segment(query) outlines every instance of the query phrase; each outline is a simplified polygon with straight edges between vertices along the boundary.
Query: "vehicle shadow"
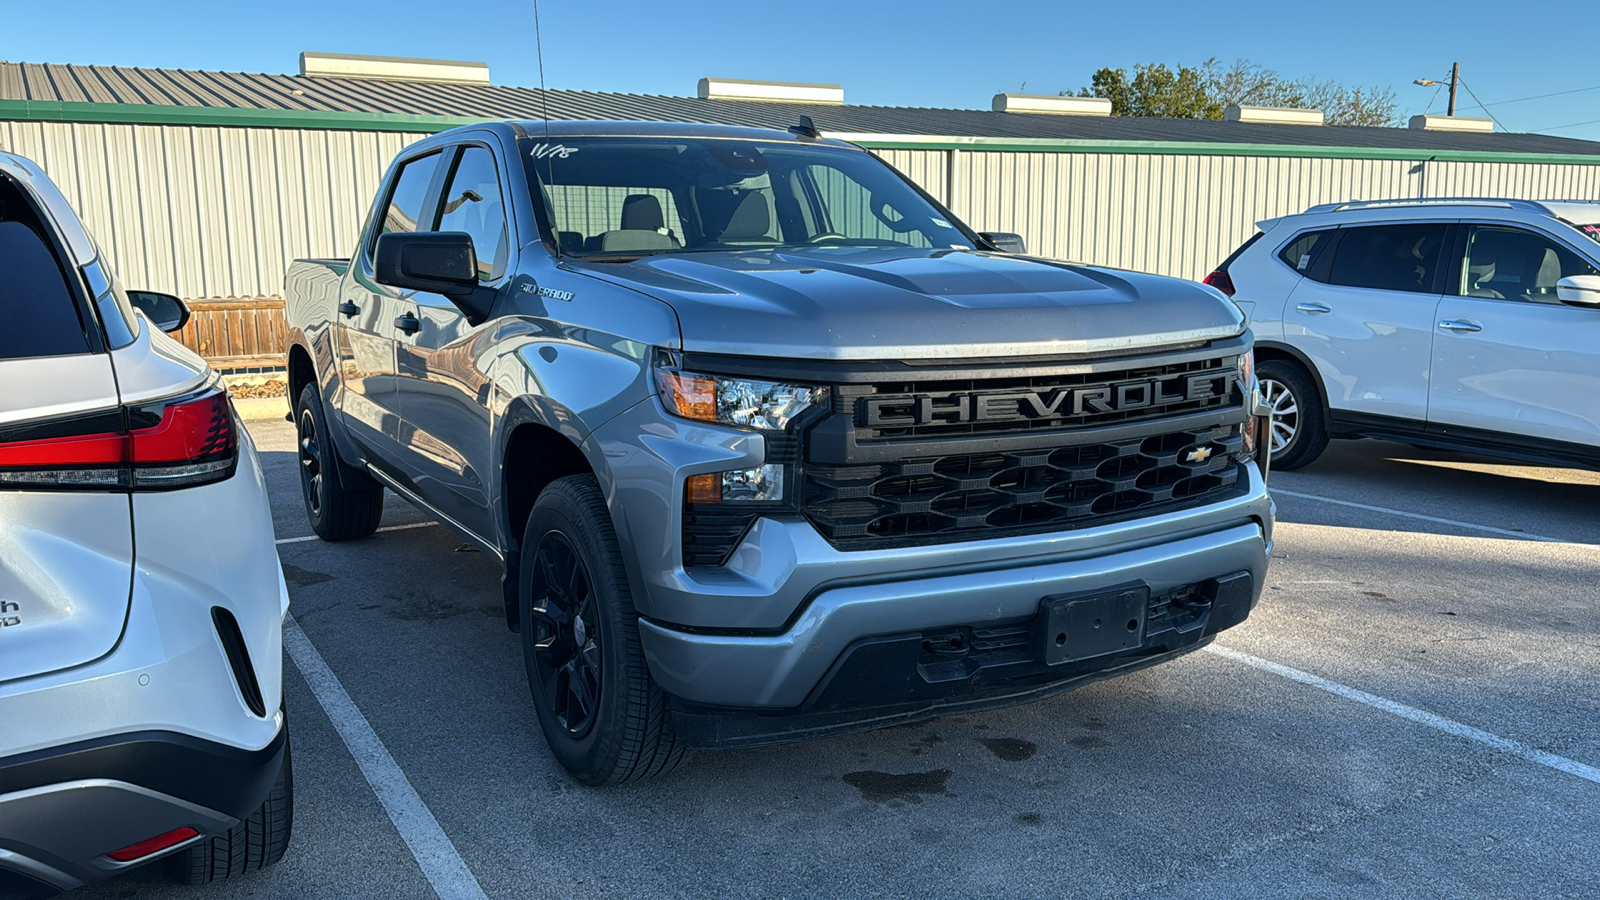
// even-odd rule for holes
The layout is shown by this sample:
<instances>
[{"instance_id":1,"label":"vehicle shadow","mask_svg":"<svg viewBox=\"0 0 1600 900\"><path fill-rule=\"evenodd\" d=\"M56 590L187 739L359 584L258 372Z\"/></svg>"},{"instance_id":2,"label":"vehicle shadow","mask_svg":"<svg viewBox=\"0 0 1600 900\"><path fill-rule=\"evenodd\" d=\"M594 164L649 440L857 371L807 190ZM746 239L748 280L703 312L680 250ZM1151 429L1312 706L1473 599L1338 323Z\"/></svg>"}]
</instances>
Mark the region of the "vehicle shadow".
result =
<instances>
[{"instance_id":1,"label":"vehicle shadow","mask_svg":"<svg viewBox=\"0 0 1600 900\"><path fill-rule=\"evenodd\" d=\"M1600 472L1571 468L1560 468L1374 440L1340 440L1332 442L1321 459L1301 470L1271 473L1270 486L1279 491L1282 521L1320 523L1333 514L1334 506L1322 505L1312 514L1293 500L1295 493L1467 523L1501 530L1553 537L1578 543L1600 544ZM1383 516L1379 513L1345 507L1341 521L1355 514L1366 526L1423 533L1458 534L1462 529L1424 519Z\"/></svg>"}]
</instances>

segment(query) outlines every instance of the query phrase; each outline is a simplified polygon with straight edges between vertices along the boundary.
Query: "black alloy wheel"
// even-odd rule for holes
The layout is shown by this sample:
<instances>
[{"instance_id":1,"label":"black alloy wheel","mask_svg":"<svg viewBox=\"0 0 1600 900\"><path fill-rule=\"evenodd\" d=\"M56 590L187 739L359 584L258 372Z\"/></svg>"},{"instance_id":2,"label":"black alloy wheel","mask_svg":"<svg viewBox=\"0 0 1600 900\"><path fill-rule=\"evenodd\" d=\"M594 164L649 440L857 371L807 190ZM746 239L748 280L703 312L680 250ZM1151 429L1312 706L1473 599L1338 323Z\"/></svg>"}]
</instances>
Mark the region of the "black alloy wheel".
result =
<instances>
[{"instance_id":1,"label":"black alloy wheel","mask_svg":"<svg viewBox=\"0 0 1600 900\"><path fill-rule=\"evenodd\" d=\"M310 408L302 408L297 423L299 460L302 491L309 515L314 519L322 517L323 467L315 417Z\"/></svg>"},{"instance_id":2,"label":"black alloy wheel","mask_svg":"<svg viewBox=\"0 0 1600 900\"><path fill-rule=\"evenodd\" d=\"M295 405L298 458L303 501L312 530L325 541L340 541L364 537L376 530L382 515L384 488L363 471L341 463L315 384L308 384L303 388Z\"/></svg>"},{"instance_id":3,"label":"black alloy wheel","mask_svg":"<svg viewBox=\"0 0 1600 900\"><path fill-rule=\"evenodd\" d=\"M532 573L531 622L534 631L533 658L546 707L571 739L583 739L594 726L604 685L602 636L592 578L585 563L565 534L553 530L540 537Z\"/></svg>"}]
</instances>

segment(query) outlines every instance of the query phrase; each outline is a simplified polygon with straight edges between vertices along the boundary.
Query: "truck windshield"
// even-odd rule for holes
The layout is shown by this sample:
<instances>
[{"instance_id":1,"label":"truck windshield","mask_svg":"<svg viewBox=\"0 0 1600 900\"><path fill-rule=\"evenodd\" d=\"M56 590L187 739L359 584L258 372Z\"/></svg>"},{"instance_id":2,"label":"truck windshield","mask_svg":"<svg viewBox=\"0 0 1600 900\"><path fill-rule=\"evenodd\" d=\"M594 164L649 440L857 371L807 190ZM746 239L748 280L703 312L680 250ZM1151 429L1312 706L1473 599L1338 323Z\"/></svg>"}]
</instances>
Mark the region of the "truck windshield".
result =
<instances>
[{"instance_id":1,"label":"truck windshield","mask_svg":"<svg viewBox=\"0 0 1600 900\"><path fill-rule=\"evenodd\" d=\"M836 147L725 139L563 137L524 145L532 183L538 184L563 253L581 257L629 259L645 255L713 251L819 247L975 249L966 231L952 222L888 166L866 152Z\"/></svg>"}]
</instances>

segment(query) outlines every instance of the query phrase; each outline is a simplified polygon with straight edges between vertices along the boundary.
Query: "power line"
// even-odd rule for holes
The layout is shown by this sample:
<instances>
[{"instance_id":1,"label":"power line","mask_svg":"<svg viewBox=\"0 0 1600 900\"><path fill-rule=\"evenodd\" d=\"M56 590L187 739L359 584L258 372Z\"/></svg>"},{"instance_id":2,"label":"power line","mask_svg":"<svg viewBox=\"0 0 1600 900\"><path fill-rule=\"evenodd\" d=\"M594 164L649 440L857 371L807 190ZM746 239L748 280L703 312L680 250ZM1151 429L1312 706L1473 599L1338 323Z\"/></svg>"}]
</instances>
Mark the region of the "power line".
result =
<instances>
[{"instance_id":1,"label":"power line","mask_svg":"<svg viewBox=\"0 0 1600 900\"><path fill-rule=\"evenodd\" d=\"M1459 83L1467 90L1469 96L1480 104L1479 108L1483 109L1489 116L1494 123L1500 127L1502 131L1509 131L1509 129L1495 116L1493 112L1483 105L1481 100L1477 97L1470 87L1464 80L1458 78Z\"/></svg>"},{"instance_id":2,"label":"power line","mask_svg":"<svg viewBox=\"0 0 1600 900\"><path fill-rule=\"evenodd\" d=\"M1538 133L1556 130L1559 130L1587 125L1600 124L1600 119L1549 127L1541 129L1537 129L1534 133Z\"/></svg>"},{"instance_id":3,"label":"power line","mask_svg":"<svg viewBox=\"0 0 1600 900\"><path fill-rule=\"evenodd\" d=\"M1485 108L1489 106L1505 105L1583 92L1600 90L1600 85L1568 90L1503 101L1497 101L1492 104L1484 104L1481 106L1468 108Z\"/></svg>"}]
</instances>

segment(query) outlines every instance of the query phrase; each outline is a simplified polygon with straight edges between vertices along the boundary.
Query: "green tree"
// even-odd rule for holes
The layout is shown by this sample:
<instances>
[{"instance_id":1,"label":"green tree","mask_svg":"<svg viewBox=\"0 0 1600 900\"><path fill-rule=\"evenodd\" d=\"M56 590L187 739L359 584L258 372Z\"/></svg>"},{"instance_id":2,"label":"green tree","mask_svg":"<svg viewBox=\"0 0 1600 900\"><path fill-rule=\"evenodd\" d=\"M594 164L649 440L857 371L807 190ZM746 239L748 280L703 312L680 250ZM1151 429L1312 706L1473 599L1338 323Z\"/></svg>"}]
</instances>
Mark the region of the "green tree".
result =
<instances>
[{"instance_id":1,"label":"green tree","mask_svg":"<svg viewBox=\"0 0 1600 900\"><path fill-rule=\"evenodd\" d=\"M1222 111L1211 98L1203 69L1181 66L1175 71L1164 64L1153 63L1136 65L1134 77L1130 80L1125 69L1102 68L1094 74L1091 86L1080 91L1080 96L1108 98L1112 100L1114 115L1221 119Z\"/></svg>"},{"instance_id":2,"label":"green tree","mask_svg":"<svg viewBox=\"0 0 1600 900\"><path fill-rule=\"evenodd\" d=\"M1291 79L1274 70L1240 59L1226 66L1214 57L1197 67L1179 66L1175 70L1160 62L1136 65L1131 80L1126 69L1103 68L1093 74L1091 85L1080 90L1078 96L1110 98L1113 115L1211 119L1222 119L1225 108L1232 104L1322 109L1329 125L1391 126L1400 124L1395 92L1378 87L1349 86L1332 80L1311 78Z\"/></svg>"}]
</instances>

